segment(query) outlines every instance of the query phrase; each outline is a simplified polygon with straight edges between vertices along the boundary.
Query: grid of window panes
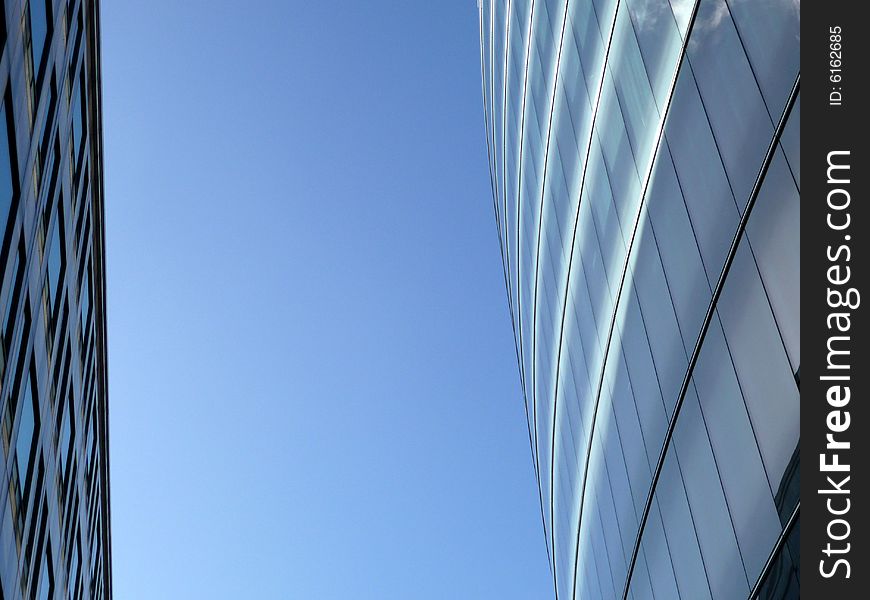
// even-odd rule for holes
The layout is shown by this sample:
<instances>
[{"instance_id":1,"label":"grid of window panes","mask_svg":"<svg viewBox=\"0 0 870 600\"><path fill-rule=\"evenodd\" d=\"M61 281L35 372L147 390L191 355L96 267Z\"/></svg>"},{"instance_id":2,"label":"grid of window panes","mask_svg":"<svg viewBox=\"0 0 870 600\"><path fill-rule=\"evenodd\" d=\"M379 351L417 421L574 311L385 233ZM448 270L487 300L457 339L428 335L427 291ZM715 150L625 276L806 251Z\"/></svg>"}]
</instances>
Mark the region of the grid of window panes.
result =
<instances>
[{"instance_id":1,"label":"grid of window panes","mask_svg":"<svg viewBox=\"0 0 870 600\"><path fill-rule=\"evenodd\" d=\"M556 595L559 599L798 598L799 290L799 0L479 0L484 105L494 206L546 540Z\"/></svg>"},{"instance_id":2,"label":"grid of window panes","mask_svg":"<svg viewBox=\"0 0 870 600\"><path fill-rule=\"evenodd\" d=\"M104 273L99 42L99 7L94 0L0 0L0 243L0 435L3 459L0 468L0 599L54 599L75 600L111 598L105 351Z\"/></svg>"}]
</instances>

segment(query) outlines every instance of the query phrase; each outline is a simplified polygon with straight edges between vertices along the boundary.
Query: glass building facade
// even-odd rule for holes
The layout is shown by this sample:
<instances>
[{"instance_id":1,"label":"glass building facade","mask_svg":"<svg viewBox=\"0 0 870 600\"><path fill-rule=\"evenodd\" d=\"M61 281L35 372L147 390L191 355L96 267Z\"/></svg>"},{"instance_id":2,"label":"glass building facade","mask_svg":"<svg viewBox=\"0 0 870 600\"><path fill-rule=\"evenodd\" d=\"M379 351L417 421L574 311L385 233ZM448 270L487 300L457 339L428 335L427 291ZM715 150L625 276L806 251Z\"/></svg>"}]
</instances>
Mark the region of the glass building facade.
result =
<instances>
[{"instance_id":1,"label":"glass building facade","mask_svg":"<svg viewBox=\"0 0 870 600\"><path fill-rule=\"evenodd\" d=\"M560 599L715 600L798 597L799 478L799 112L799 0L480 0L479 5L484 104L494 207L555 596Z\"/></svg>"},{"instance_id":2,"label":"glass building facade","mask_svg":"<svg viewBox=\"0 0 870 600\"><path fill-rule=\"evenodd\" d=\"M0 2L0 254L0 433L2 444L0 484L0 599L55 599L74 600L111 598L111 577L107 435L107 392L99 19L99 6L95 0L6 0Z\"/></svg>"}]
</instances>

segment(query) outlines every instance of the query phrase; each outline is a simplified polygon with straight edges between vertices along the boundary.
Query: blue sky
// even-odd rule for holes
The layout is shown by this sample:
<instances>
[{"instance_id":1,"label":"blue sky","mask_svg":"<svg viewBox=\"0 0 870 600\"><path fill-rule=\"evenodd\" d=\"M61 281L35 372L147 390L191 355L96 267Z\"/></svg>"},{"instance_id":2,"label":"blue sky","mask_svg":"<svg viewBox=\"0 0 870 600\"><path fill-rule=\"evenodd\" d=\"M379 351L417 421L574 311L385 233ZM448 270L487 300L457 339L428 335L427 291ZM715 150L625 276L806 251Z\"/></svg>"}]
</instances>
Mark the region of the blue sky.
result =
<instances>
[{"instance_id":1,"label":"blue sky","mask_svg":"<svg viewBox=\"0 0 870 600\"><path fill-rule=\"evenodd\" d=\"M108 285L112 523L115 596L124 600L178 598L533 599L550 597L549 576L491 204L483 127L476 1L275 2L129 0L103 2L103 77Z\"/></svg>"}]
</instances>

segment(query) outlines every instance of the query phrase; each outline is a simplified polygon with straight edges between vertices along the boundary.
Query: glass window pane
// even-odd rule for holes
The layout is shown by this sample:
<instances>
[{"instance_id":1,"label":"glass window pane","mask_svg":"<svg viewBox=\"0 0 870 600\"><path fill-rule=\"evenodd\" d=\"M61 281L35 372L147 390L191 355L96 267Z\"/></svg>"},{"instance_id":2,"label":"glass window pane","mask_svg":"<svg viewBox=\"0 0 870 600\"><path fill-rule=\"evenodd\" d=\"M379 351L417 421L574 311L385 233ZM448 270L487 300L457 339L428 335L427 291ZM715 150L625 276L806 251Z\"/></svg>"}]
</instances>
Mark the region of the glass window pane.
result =
<instances>
[{"instance_id":1,"label":"glass window pane","mask_svg":"<svg viewBox=\"0 0 870 600\"><path fill-rule=\"evenodd\" d=\"M660 508L664 530L672 557L678 588L683 599L688 600L709 600L711 595L694 523L678 461L672 445L663 465L656 489L656 502Z\"/></svg>"},{"instance_id":2,"label":"glass window pane","mask_svg":"<svg viewBox=\"0 0 870 600\"><path fill-rule=\"evenodd\" d=\"M771 489L776 490L787 470L799 437L799 393L779 332L777 328L754 261L745 237L738 249L718 305L721 322L763 458Z\"/></svg>"},{"instance_id":3,"label":"glass window pane","mask_svg":"<svg viewBox=\"0 0 870 600\"><path fill-rule=\"evenodd\" d=\"M15 187L14 180L17 169L13 161L14 157L11 151L12 132L8 127L11 120L7 114L7 101L0 101L0 236L5 232L7 219L11 208Z\"/></svg>"},{"instance_id":4,"label":"glass window pane","mask_svg":"<svg viewBox=\"0 0 870 600\"><path fill-rule=\"evenodd\" d=\"M48 33L48 22L46 10L46 0L30 0L29 6L33 59L34 70L38 71L40 67Z\"/></svg>"},{"instance_id":5,"label":"glass window pane","mask_svg":"<svg viewBox=\"0 0 870 600\"><path fill-rule=\"evenodd\" d=\"M711 288L718 279L738 223L739 214L714 140L690 70L684 69L681 73L674 95L666 127L666 136L680 188L685 199L691 224L698 244Z\"/></svg>"},{"instance_id":6,"label":"glass window pane","mask_svg":"<svg viewBox=\"0 0 870 600\"><path fill-rule=\"evenodd\" d=\"M668 418L666 414L648 340L646 327L641 316L636 294L632 290L624 299L628 304L621 333L622 345L629 377L634 393L637 411L651 469L655 468L668 425Z\"/></svg>"},{"instance_id":7,"label":"glass window pane","mask_svg":"<svg viewBox=\"0 0 870 600\"><path fill-rule=\"evenodd\" d=\"M796 372L800 365L800 202L799 193L780 148L776 153L767 173L747 225L748 236L775 318L789 357L792 371Z\"/></svg>"},{"instance_id":8,"label":"glass window pane","mask_svg":"<svg viewBox=\"0 0 870 600\"><path fill-rule=\"evenodd\" d=\"M673 439L678 456L700 546L714 600L728 600L748 597L749 583L743 565L706 429L701 414L697 398L691 385L683 402Z\"/></svg>"},{"instance_id":9,"label":"glass window pane","mask_svg":"<svg viewBox=\"0 0 870 600\"><path fill-rule=\"evenodd\" d=\"M716 139L718 149L726 168L732 189L741 210L748 198L773 132L773 124L764 104L756 81L732 20L725 0L701 0L687 51L687 55L698 86L705 110Z\"/></svg>"},{"instance_id":10,"label":"glass window pane","mask_svg":"<svg viewBox=\"0 0 870 600\"><path fill-rule=\"evenodd\" d=\"M672 558L665 535L657 501L653 501L643 535L643 551L647 560L652 588L656 599L680 599L680 594L677 588ZM698 598L694 595L686 598L686 600Z\"/></svg>"},{"instance_id":11,"label":"glass window pane","mask_svg":"<svg viewBox=\"0 0 870 600\"><path fill-rule=\"evenodd\" d=\"M756 441L718 318L713 318L704 340L704 344L693 373L693 382L699 398L704 422L706 426L745 567L750 581L756 579L780 533L781 527L767 480Z\"/></svg>"},{"instance_id":12,"label":"glass window pane","mask_svg":"<svg viewBox=\"0 0 870 600\"><path fill-rule=\"evenodd\" d=\"M799 68L800 46L800 4L794 0L770 0L766 2L758 2L738 0L730 0L728 4L742 43L752 64L753 70L774 120L778 119L790 92Z\"/></svg>"},{"instance_id":13,"label":"glass window pane","mask_svg":"<svg viewBox=\"0 0 870 600\"><path fill-rule=\"evenodd\" d=\"M693 350L712 294L704 269L699 250L669 153L665 143L658 158L648 197L649 212L652 229L661 258L669 289L679 323L684 345L688 353Z\"/></svg>"},{"instance_id":14,"label":"glass window pane","mask_svg":"<svg viewBox=\"0 0 870 600\"><path fill-rule=\"evenodd\" d=\"M20 486L23 494L27 484L27 478L29 473L33 442L36 435L38 422L36 412L38 406L32 388L29 375L25 375L27 381L21 404L18 433L16 444L16 456Z\"/></svg>"},{"instance_id":15,"label":"glass window pane","mask_svg":"<svg viewBox=\"0 0 870 600\"><path fill-rule=\"evenodd\" d=\"M52 307L54 306L61 277L62 257L62 243L60 233L60 225L56 223L53 230L48 258L48 279L50 288Z\"/></svg>"},{"instance_id":16,"label":"glass window pane","mask_svg":"<svg viewBox=\"0 0 870 600\"><path fill-rule=\"evenodd\" d=\"M658 253L651 235L642 235L636 251L637 261L634 272L640 306L648 337L668 417L672 414L687 365L687 356L680 335L672 302L670 298Z\"/></svg>"}]
</instances>

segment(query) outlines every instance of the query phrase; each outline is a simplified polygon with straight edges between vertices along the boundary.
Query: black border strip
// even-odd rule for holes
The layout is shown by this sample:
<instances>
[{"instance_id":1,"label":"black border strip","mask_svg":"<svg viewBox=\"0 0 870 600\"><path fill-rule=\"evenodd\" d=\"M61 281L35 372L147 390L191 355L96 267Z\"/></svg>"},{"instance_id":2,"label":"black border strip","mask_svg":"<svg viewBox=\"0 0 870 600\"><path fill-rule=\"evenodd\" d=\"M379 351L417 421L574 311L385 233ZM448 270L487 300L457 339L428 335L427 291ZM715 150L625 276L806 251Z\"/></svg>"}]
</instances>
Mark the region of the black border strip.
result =
<instances>
[{"instance_id":1,"label":"black border strip","mask_svg":"<svg viewBox=\"0 0 870 600\"><path fill-rule=\"evenodd\" d=\"M868 325L867 251L868 221L868 110L870 94L866 80L870 41L863 3L844 0L805 3L801 20L801 69L808 77L801 101L801 162L805 165L801 201L801 496L800 553L802 595L807 598L867 599L870 576L867 535L868 525L867 445L868 419L867 349L870 332ZM829 389L837 384L849 388L852 400L840 406L828 399ZM863 297L851 307L839 305L835 294L854 288ZM819 461L826 453L829 464L836 454L840 464L849 464L849 471L822 472ZM828 435L851 446L845 449L828 448ZM824 375L846 376L848 381L821 381ZM850 168L828 172L829 162ZM845 229L833 229L845 222L847 212L850 222ZM828 369L828 363L844 366L840 370ZM829 348L847 353L829 356ZM829 493L834 485L840 485L842 492ZM850 154L829 155L839 150ZM843 315L832 322L833 313ZM847 414L850 422L842 427Z\"/></svg>"}]
</instances>

